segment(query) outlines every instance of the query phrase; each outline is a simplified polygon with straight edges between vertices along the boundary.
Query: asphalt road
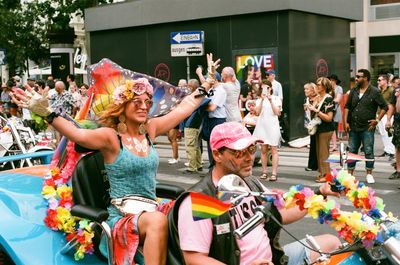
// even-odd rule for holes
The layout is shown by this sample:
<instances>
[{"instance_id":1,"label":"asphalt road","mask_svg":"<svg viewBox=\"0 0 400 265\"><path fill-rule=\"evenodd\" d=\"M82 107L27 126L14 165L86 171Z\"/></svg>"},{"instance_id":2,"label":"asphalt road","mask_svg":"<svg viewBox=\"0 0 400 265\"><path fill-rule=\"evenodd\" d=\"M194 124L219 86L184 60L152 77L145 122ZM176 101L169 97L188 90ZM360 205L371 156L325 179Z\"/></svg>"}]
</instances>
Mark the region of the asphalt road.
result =
<instances>
[{"instance_id":1,"label":"asphalt road","mask_svg":"<svg viewBox=\"0 0 400 265\"><path fill-rule=\"evenodd\" d=\"M320 185L314 182L317 172L308 172L303 169L307 165L308 153L308 148L302 148L298 149L287 147L282 147L279 151L279 156L278 181L274 182L263 181L266 186L270 188L277 188L286 191L292 186L297 184L301 184L312 187ZM186 158L183 142L179 142L179 152L180 160L177 164L169 165L167 160L171 158L172 153L171 149L165 136L157 138L156 148L160 158L160 164L157 176L158 181L175 184L184 188L188 188L200 180L207 172L208 161L206 152L203 153L204 167L203 171L199 174L184 174ZM382 158L376 158L375 165L374 176L377 183L370 185L376 190L376 195L382 198L386 206L384 211L388 212L391 211L395 216L399 216L400 188L400 180L389 180L388 177L393 171L393 167L391 167L387 157ZM297 237L302 238L307 234L317 235L324 233L335 234L335 231L327 224L322 225L310 217L304 217L306 218L285 227ZM342 210L351 211L356 210L348 200L344 198L336 199L340 204ZM355 176L361 180L365 181L364 163L358 163L355 173ZM376 138L375 154L383 153L379 135ZM282 231L281 240L283 244L293 241L288 234ZM256 165L253 169L253 175L257 176L261 176L261 167ZM332 164L332 168L338 168L339 165Z\"/></svg>"}]
</instances>

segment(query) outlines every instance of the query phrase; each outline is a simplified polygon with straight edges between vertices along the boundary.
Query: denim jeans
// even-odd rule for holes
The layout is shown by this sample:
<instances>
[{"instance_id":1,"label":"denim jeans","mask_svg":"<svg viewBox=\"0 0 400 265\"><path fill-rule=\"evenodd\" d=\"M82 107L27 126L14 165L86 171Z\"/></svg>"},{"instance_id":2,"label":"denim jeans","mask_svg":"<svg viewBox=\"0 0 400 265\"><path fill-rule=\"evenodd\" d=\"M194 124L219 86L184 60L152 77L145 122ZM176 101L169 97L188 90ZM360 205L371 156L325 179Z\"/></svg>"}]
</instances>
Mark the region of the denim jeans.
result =
<instances>
[{"instance_id":1,"label":"denim jeans","mask_svg":"<svg viewBox=\"0 0 400 265\"><path fill-rule=\"evenodd\" d=\"M361 144L362 143L365 155L365 158L370 159L374 159L374 138L375 130L371 131L365 130L358 132L354 131L350 131L349 136L349 152L356 154L358 154ZM372 170L374 167L374 160L370 161L365 161L365 166L366 170ZM353 170L354 170L355 166L356 166L356 162L349 162L348 165L348 169Z\"/></svg>"},{"instance_id":2,"label":"denim jeans","mask_svg":"<svg viewBox=\"0 0 400 265\"><path fill-rule=\"evenodd\" d=\"M226 118L210 118L208 119L209 125L209 135L211 135L211 133L214 127L225 122L226 122ZM207 168L211 169L215 164L212 154L212 151L210 145L210 141L208 138L207 142L207 146L209 161L209 167Z\"/></svg>"},{"instance_id":3,"label":"denim jeans","mask_svg":"<svg viewBox=\"0 0 400 265\"><path fill-rule=\"evenodd\" d=\"M288 264L286 265L294 265L303 264L306 259L309 263L310 259L311 261L310 256L311 254L309 249L305 247L299 242L295 241L284 246L283 247L285 253L289 258ZM305 239L299 240L304 244L309 245L307 244Z\"/></svg>"}]
</instances>

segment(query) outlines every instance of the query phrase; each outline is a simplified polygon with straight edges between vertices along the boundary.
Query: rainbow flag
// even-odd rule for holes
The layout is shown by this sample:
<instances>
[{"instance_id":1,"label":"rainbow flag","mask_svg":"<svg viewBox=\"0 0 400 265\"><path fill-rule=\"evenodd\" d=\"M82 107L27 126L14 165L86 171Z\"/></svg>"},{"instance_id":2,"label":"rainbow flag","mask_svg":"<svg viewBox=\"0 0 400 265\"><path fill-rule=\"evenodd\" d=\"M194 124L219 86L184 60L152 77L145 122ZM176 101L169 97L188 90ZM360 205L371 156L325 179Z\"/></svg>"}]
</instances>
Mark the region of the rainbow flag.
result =
<instances>
[{"instance_id":1,"label":"rainbow flag","mask_svg":"<svg viewBox=\"0 0 400 265\"><path fill-rule=\"evenodd\" d=\"M352 153L349 152L347 155L347 162L365 161L373 161L373 159L368 159L364 156ZM331 154L330 155L327 160L325 160L326 162L335 163L340 163L340 155L338 151L335 152Z\"/></svg>"},{"instance_id":2,"label":"rainbow flag","mask_svg":"<svg viewBox=\"0 0 400 265\"><path fill-rule=\"evenodd\" d=\"M228 211L231 207L231 203L225 203L217 199L201 193L191 192L190 191L190 195L192 203L192 212L193 220L196 221L204 219L217 217L223 214Z\"/></svg>"}]
</instances>

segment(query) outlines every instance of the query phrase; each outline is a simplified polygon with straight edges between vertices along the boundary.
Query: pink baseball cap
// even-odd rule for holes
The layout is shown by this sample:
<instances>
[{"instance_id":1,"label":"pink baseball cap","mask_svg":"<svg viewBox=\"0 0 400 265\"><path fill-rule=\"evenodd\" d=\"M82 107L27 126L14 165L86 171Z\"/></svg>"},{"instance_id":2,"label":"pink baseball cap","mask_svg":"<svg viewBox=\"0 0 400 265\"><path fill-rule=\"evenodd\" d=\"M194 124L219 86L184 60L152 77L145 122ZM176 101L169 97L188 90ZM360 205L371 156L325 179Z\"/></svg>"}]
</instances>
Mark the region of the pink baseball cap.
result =
<instances>
[{"instance_id":1,"label":"pink baseball cap","mask_svg":"<svg viewBox=\"0 0 400 265\"><path fill-rule=\"evenodd\" d=\"M235 150L241 150L246 148L252 144L257 143L263 143L263 141L251 135L251 134L241 123L237 122L225 122L214 127L211 133L210 138L210 144L211 150L219 149L222 147L226 147Z\"/></svg>"}]
</instances>

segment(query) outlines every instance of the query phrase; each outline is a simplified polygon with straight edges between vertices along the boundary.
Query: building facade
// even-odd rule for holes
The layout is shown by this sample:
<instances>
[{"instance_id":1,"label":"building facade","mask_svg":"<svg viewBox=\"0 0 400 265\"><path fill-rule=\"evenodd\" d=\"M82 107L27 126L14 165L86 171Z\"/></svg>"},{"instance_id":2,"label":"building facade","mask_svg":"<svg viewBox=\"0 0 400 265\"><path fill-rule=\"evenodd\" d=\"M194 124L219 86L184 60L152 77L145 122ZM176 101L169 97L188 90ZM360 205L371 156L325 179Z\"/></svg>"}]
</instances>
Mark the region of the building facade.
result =
<instances>
[{"instance_id":1,"label":"building facade","mask_svg":"<svg viewBox=\"0 0 400 265\"><path fill-rule=\"evenodd\" d=\"M241 79L241 69L248 63L267 69L274 69L283 87L284 101L283 106L288 128L288 138L292 139L306 135L303 123L303 103L304 97L303 84L334 73L341 76L345 87L350 71L350 22L362 20L363 0L315 0L257 0L247 1L233 0L205 1L187 0L138 0L85 9L85 29L88 33L90 46L88 51L90 63L95 63L106 57L126 68L154 76L176 85L179 79L187 77L188 61L190 77L195 77L195 69L197 65L205 65L205 56L195 56L188 58L171 56L171 32L204 31L204 51L213 53L216 58L221 58L223 66L233 66Z\"/></svg>"},{"instance_id":2,"label":"building facade","mask_svg":"<svg viewBox=\"0 0 400 265\"><path fill-rule=\"evenodd\" d=\"M381 74L391 73L395 75L399 75L400 59L400 0L363 0L363 20L358 22L351 23L350 32L352 46L351 55L351 75L354 76L357 69L363 68L370 69L372 76L372 80L376 81L378 75Z\"/></svg>"}]
</instances>

